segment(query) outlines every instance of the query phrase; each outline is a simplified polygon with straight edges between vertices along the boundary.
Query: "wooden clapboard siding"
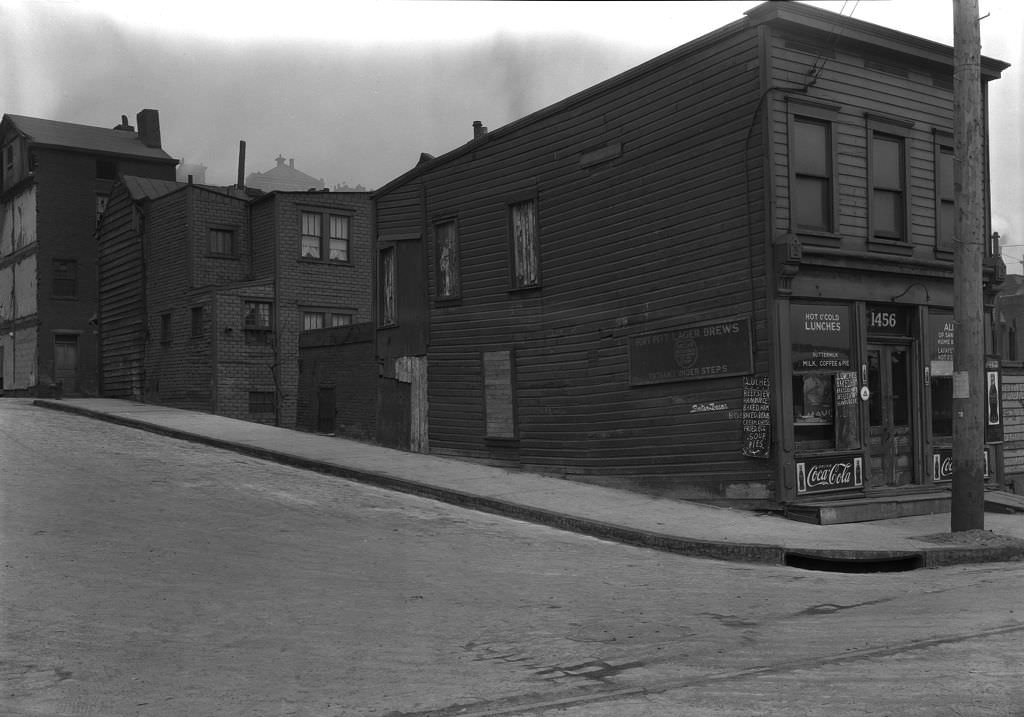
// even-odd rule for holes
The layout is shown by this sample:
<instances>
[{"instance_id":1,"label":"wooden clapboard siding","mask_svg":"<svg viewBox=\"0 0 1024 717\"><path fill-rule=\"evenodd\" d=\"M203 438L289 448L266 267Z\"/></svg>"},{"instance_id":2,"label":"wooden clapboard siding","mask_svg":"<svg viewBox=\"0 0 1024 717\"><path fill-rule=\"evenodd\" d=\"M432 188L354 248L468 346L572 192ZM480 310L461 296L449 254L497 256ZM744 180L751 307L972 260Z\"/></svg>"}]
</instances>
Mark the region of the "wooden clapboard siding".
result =
<instances>
[{"instance_id":1,"label":"wooden clapboard siding","mask_svg":"<svg viewBox=\"0 0 1024 717\"><path fill-rule=\"evenodd\" d=\"M103 396L141 400L144 383L143 352L145 333L145 300L142 239L133 220L135 205L124 185L118 184L110 198L103 220L104 226L98 247L101 388Z\"/></svg>"},{"instance_id":2,"label":"wooden clapboard siding","mask_svg":"<svg viewBox=\"0 0 1024 717\"><path fill-rule=\"evenodd\" d=\"M432 219L456 218L460 251L461 301L434 302L430 318L429 387L431 451L605 480L626 481L699 497L723 497L733 484L755 483L752 494L769 494L770 469L740 456L740 426L735 413L693 414L694 402L720 402L739 412L740 380L734 378L630 388L627 347L629 336L706 320L749 315L754 328L757 369L767 370L760 127L757 116L759 85L757 38L753 32L731 33L597 92L567 103L420 175L416 180L388 189L377 203L379 233L408 231L416 219L415 184L423 182L423 232L433 252ZM482 353L514 350L518 440L514 445L485 439ZM531 193L537 202L542 288L510 292L507 202ZM581 167L582 154L614 145L607 161ZM429 292L435 297L432 253Z\"/></svg>"},{"instance_id":3,"label":"wooden clapboard siding","mask_svg":"<svg viewBox=\"0 0 1024 717\"><path fill-rule=\"evenodd\" d=\"M1004 366L1001 374L1002 382L1003 450L1003 464L1006 483L1015 483L1018 487L1024 482L1024 369L1018 365L1012 367Z\"/></svg>"},{"instance_id":4,"label":"wooden clapboard siding","mask_svg":"<svg viewBox=\"0 0 1024 717\"><path fill-rule=\"evenodd\" d=\"M843 238L843 249L865 249L868 241L868 114L892 117L913 123L906 140L909 182L907 198L911 232L910 240L916 258L927 259L934 256L936 219L934 131L953 133L953 101L951 87L935 80L947 71L937 67L929 72L900 58L875 54L876 63L866 59L863 51L840 40L833 57L828 59L816 83L806 93L788 92L789 96L840 106L839 115L834 127L837 144L837 178L840 201L838 230ZM775 130L772 134L777 206L777 227L780 234L790 230L789 164L786 103L787 89L793 87L795 78L805 78L818 57L786 47L791 38L777 33L770 44L774 82L781 88L771 99ZM905 78L878 68L878 64L905 69Z\"/></svg>"}]
</instances>

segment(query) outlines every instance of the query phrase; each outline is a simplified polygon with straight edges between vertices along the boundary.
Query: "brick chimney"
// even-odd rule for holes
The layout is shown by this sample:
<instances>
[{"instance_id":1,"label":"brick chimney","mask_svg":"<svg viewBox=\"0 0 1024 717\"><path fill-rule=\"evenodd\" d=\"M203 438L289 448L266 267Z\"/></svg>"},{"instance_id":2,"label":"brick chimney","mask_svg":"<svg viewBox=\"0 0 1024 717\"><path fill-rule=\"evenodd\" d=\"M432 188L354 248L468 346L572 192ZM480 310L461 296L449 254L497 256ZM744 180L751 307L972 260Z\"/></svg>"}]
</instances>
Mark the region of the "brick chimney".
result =
<instances>
[{"instance_id":1,"label":"brick chimney","mask_svg":"<svg viewBox=\"0 0 1024 717\"><path fill-rule=\"evenodd\" d=\"M140 141L147 147L161 149L161 137L158 111L154 109L143 109L137 115L138 134Z\"/></svg>"},{"instance_id":2,"label":"brick chimney","mask_svg":"<svg viewBox=\"0 0 1024 717\"><path fill-rule=\"evenodd\" d=\"M473 139L478 139L483 136L487 134L488 130L487 126L483 126L481 121L477 120L472 123L473 129Z\"/></svg>"}]
</instances>

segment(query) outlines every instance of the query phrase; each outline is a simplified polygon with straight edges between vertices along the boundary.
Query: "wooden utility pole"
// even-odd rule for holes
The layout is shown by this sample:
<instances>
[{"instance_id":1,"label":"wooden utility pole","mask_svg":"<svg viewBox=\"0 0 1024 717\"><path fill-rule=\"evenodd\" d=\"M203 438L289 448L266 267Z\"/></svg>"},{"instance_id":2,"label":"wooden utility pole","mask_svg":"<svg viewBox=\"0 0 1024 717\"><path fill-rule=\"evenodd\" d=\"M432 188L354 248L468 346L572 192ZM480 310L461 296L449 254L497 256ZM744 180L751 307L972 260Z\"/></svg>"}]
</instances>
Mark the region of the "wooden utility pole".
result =
<instances>
[{"instance_id":1,"label":"wooden utility pole","mask_svg":"<svg viewBox=\"0 0 1024 717\"><path fill-rule=\"evenodd\" d=\"M956 215L956 236L954 266L954 319L956 328L954 362L953 429L953 466L951 516L951 532L984 528L984 409L985 405L984 362L985 338L982 287L982 265L984 254L984 179L982 156L982 127L980 63L980 36L978 0L954 0L954 184Z\"/></svg>"}]
</instances>

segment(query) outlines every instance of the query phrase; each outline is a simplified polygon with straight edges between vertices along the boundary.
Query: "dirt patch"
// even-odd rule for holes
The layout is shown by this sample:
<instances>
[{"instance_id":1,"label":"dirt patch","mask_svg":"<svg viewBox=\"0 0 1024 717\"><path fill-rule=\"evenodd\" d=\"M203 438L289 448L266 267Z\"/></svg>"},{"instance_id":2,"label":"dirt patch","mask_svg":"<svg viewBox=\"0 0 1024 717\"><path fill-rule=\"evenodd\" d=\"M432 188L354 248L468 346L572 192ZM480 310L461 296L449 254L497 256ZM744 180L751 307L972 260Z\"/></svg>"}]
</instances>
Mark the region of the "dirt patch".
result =
<instances>
[{"instance_id":1,"label":"dirt patch","mask_svg":"<svg viewBox=\"0 0 1024 717\"><path fill-rule=\"evenodd\" d=\"M947 545L977 547L1014 547L1024 549L1024 539L1011 536L1001 535L988 530L976 529L973 530L933 534L914 538L922 541Z\"/></svg>"}]
</instances>

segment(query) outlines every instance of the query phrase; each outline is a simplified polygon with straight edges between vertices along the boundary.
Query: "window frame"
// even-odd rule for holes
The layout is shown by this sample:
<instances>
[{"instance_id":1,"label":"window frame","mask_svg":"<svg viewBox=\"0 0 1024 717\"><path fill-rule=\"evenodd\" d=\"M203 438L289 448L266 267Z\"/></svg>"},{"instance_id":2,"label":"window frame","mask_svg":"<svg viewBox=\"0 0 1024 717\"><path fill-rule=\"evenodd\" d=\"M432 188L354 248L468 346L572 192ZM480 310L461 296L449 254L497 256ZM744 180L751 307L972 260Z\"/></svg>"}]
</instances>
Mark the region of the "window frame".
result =
<instances>
[{"instance_id":1,"label":"window frame","mask_svg":"<svg viewBox=\"0 0 1024 717\"><path fill-rule=\"evenodd\" d=\"M456 301L460 299L462 292L461 259L460 252L458 218L450 215L435 218L433 222L435 284L434 288L435 299L439 301ZM444 271L442 259L441 228L449 228L451 233L451 239L448 244L451 258L450 265L452 269L448 272ZM448 275L451 280L449 284L451 289L445 292L441 290L443 285L442 278Z\"/></svg>"},{"instance_id":2,"label":"window frame","mask_svg":"<svg viewBox=\"0 0 1024 717\"><path fill-rule=\"evenodd\" d=\"M238 256L235 228L222 226L212 226L207 228L207 242L206 246L207 256L226 258L234 258ZM215 235L226 235L228 243L228 251L219 251L215 246L214 239Z\"/></svg>"},{"instance_id":3,"label":"window frame","mask_svg":"<svg viewBox=\"0 0 1024 717\"><path fill-rule=\"evenodd\" d=\"M277 409L275 392L263 390L248 390L248 411L250 415L256 415L275 414Z\"/></svg>"},{"instance_id":4,"label":"window frame","mask_svg":"<svg viewBox=\"0 0 1024 717\"><path fill-rule=\"evenodd\" d=\"M788 118L787 135L787 152L789 191L789 232L815 242L838 246L841 238L839 231L840 207L837 147L840 105L807 102L801 98L787 97L787 114ZM828 154L825 158L827 176L817 177L828 182L826 194L828 221L825 227L799 227L797 220L797 207L799 203L797 187L799 176L818 176L797 171L797 127L798 123L824 125L827 134L826 141Z\"/></svg>"},{"instance_id":5,"label":"window frame","mask_svg":"<svg viewBox=\"0 0 1024 717\"><path fill-rule=\"evenodd\" d=\"M527 193L506 197L506 223L509 257L509 283L511 291L528 291L542 288L541 253L541 239L538 196L536 190ZM533 276L531 281L529 278L519 279L527 274L526 270L520 271L520 257L525 255L525 250L521 253L518 248L516 225L516 208L528 204L532 205L532 218Z\"/></svg>"},{"instance_id":6,"label":"window frame","mask_svg":"<svg viewBox=\"0 0 1024 717\"><path fill-rule=\"evenodd\" d=\"M379 291L377 299L379 312L378 325L382 327L393 327L398 325L398 303L397 299L398 259L397 245L393 244L380 246L378 250L378 281ZM390 265L385 261L385 257L390 257ZM389 284L391 293L389 297L387 293Z\"/></svg>"},{"instance_id":7,"label":"window frame","mask_svg":"<svg viewBox=\"0 0 1024 717\"><path fill-rule=\"evenodd\" d=\"M354 220L354 212L336 209L304 207L299 210L300 235L299 240L299 260L307 262L317 262L344 265L352 265L352 235ZM307 233L305 221L306 217L316 217L317 234ZM336 249L335 242L343 242L344 258L332 258L332 254ZM340 220L343 228L342 236L334 236L334 220ZM306 247L311 246L315 238L316 244L317 256L306 256Z\"/></svg>"},{"instance_id":8,"label":"window frame","mask_svg":"<svg viewBox=\"0 0 1024 717\"><path fill-rule=\"evenodd\" d=\"M934 131L933 138L934 181L935 201L935 247L936 254L951 257L955 249L955 233L956 227L955 204L955 149L953 135L944 132ZM945 153L950 156L950 170L951 174L949 178L950 194L947 198L944 193L944 187L942 165L942 157ZM946 227L943 208L948 205L953 207L952 226ZM943 240L947 232L949 237L948 242Z\"/></svg>"},{"instance_id":9,"label":"window frame","mask_svg":"<svg viewBox=\"0 0 1024 717\"><path fill-rule=\"evenodd\" d=\"M263 299L243 299L242 321L246 344L270 344L274 329L274 302ZM249 318L254 310L266 306L266 322L251 322ZM257 320L261 319L263 311L259 311L256 315Z\"/></svg>"},{"instance_id":10,"label":"window frame","mask_svg":"<svg viewBox=\"0 0 1024 717\"><path fill-rule=\"evenodd\" d=\"M53 258L51 268L51 298L73 300L78 298L78 291L79 285L78 281L77 260L71 259ZM70 268L70 277L60 275L61 271L59 267ZM67 291L59 291L58 288L66 284L71 288Z\"/></svg>"},{"instance_id":11,"label":"window frame","mask_svg":"<svg viewBox=\"0 0 1024 717\"><path fill-rule=\"evenodd\" d=\"M205 306L201 305L191 307L190 318L191 326L191 330L190 334L191 338L200 338L204 335L205 315Z\"/></svg>"},{"instance_id":12,"label":"window frame","mask_svg":"<svg viewBox=\"0 0 1024 717\"><path fill-rule=\"evenodd\" d=\"M868 213L868 244L870 248L909 254L913 251L911 214L910 131L914 122L892 118L867 115L866 153L867 167L866 182ZM877 141L895 141L899 147L898 190L878 185L875 152ZM898 193L901 204L901 215L896 218L900 228L896 234L880 233L876 226L881 212L875 195L879 192Z\"/></svg>"},{"instance_id":13,"label":"window frame","mask_svg":"<svg viewBox=\"0 0 1024 717\"><path fill-rule=\"evenodd\" d=\"M168 345L172 343L173 337L173 316L172 312L165 312L160 315L160 343L163 345Z\"/></svg>"}]
</instances>

